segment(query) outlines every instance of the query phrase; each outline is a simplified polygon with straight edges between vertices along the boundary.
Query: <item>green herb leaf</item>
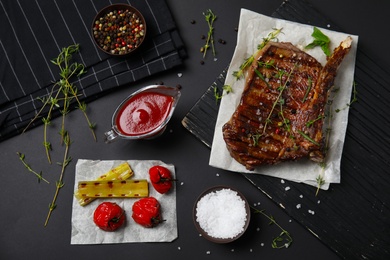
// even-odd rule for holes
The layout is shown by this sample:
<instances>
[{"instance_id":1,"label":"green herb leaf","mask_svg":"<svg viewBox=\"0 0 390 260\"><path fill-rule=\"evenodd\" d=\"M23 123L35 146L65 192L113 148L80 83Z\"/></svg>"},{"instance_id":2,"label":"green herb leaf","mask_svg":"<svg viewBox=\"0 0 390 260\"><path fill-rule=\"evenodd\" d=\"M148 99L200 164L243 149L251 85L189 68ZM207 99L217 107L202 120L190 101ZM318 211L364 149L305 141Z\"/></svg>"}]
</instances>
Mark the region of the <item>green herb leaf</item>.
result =
<instances>
[{"instance_id":1,"label":"green herb leaf","mask_svg":"<svg viewBox=\"0 0 390 260\"><path fill-rule=\"evenodd\" d=\"M329 49L330 40L329 37L324 34L316 27L314 27L313 32L311 36L314 38L313 42L304 47L306 48L304 49L311 49L315 47L320 46L326 56L330 56L331 54L330 50Z\"/></svg>"},{"instance_id":2,"label":"green herb leaf","mask_svg":"<svg viewBox=\"0 0 390 260\"><path fill-rule=\"evenodd\" d=\"M279 225L273 216L265 213L265 210L260 210L254 207L250 206L254 212L262 215L268 219L269 221L269 225L276 225L281 231L281 232L278 236L273 239L271 244L272 248L277 249L287 248L292 244L293 240L293 239L289 232Z\"/></svg>"}]
</instances>

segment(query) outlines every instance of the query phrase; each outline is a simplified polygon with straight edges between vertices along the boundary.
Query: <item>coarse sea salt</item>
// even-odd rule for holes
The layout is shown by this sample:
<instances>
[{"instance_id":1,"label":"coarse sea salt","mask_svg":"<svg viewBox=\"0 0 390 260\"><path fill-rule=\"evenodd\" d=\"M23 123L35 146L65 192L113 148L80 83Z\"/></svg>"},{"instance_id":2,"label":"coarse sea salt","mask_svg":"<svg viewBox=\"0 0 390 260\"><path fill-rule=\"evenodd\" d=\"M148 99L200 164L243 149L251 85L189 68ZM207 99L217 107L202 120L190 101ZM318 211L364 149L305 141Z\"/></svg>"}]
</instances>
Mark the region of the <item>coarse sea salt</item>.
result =
<instances>
[{"instance_id":1,"label":"coarse sea salt","mask_svg":"<svg viewBox=\"0 0 390 260\"><path fill-rule=\"evenodd\" d=\"M196 220L201 228L211 237L224 239L233 238L243 232L247 217L245 206L245 201L240 197L236 191L225 188L223 189L211 192L201 197L196 206Z\"/></svg>"}]
</instances>

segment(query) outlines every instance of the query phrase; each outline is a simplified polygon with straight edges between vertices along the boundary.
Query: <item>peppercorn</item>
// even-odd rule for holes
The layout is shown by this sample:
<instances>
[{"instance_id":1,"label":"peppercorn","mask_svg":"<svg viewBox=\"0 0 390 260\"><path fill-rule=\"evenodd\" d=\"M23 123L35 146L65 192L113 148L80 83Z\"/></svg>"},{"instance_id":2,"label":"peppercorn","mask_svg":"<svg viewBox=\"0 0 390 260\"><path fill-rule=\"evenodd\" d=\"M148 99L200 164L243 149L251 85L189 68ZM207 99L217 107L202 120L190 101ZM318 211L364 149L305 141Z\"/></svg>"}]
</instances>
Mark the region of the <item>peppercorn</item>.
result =
<instances>
[{"instance_id":1,"label":"peppercorn","mask_svg":"<svg viewBox=\"0 0 390 260\"><path fill-rule=\"evenodd\" d=\"M222 44L226 44L226 41L222 39L219 39L218 42Z\"/></svg>"},{"instance_id":2,"label":"peppercorn","mask_svg":"<svg viewBox=\"0 0 390 260\"><path fill-rule=\"evenodd\" d=\"M126 54L132 51L140 45L145 35L145 27L138 14L133 11L127 9L125 10L115 10L104 15L96 19L93 28L93 35L97 43L103 50L112 54Z\"/></svg>"}]
</instances>

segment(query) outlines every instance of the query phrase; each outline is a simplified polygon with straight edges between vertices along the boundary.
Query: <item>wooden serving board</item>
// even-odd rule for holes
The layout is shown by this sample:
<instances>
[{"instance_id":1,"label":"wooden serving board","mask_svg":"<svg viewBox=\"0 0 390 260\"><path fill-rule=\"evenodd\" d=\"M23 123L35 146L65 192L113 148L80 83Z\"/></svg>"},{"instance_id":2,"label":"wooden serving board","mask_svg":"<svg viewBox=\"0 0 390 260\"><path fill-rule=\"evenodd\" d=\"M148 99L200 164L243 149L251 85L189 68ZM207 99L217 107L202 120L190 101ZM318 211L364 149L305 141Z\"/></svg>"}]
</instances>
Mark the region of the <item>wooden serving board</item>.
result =
<instances>
[{"instance_id":1,"label":"wooden serving board","mask_svg":"<svg viewBox=\"0 0 390 260\"><path fill-rule=\"evenodd\" d=\"M256 174L242 174L247 179L279 205L292 217L300 223L337 253L341 257L347 259L390 259L390 196L389 190L390 184L390 150L389 145L384 143L384 138L390 131L390 119L377 111L390 111L389 99L390 73L377 63L363 49L358 49L355 74L355 81L358 87L358 95L365 98L353 104L349 116L349 121L344 148L341 167L342 179L340 184L332 184L328 191L322 191L315 197L316 188L307 185L296 183ZM226 74L226 68L182 120L182 124L193 134L207 146L211 147L218 110L218 106L214 94L215 88L221 92ZM275 17L302 23L323 27L330 25L334 29L340 29L312 7L302 0L288 0L283 3L272 16Z\"/></svg>"}]
</instances>

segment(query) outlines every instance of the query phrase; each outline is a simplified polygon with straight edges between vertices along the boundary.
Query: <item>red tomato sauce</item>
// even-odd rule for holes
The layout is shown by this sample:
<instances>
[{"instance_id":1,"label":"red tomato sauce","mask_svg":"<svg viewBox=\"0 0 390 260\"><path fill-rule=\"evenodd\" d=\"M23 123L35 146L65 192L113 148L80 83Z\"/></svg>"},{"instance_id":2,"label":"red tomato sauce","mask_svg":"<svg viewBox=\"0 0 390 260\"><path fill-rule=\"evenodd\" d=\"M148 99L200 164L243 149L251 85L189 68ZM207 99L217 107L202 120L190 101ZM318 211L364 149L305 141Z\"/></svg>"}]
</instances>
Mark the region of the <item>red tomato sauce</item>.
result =
<instances>
[{"instance_id":1,"label":"red tomato sauce","mask_svg":"<svg viewBox=\"0 0 390 260\"><path fill-rule=\"evenodd\" d=\"M148 92L144 93L140 93L134 96L125 103L119 112L115 122L119 131L126 135L132 136L137 135L145 134L152 131L162 124L169 114L173 101L173 97L158 93L153 93Z\"/></svg>"}]
</instances>

